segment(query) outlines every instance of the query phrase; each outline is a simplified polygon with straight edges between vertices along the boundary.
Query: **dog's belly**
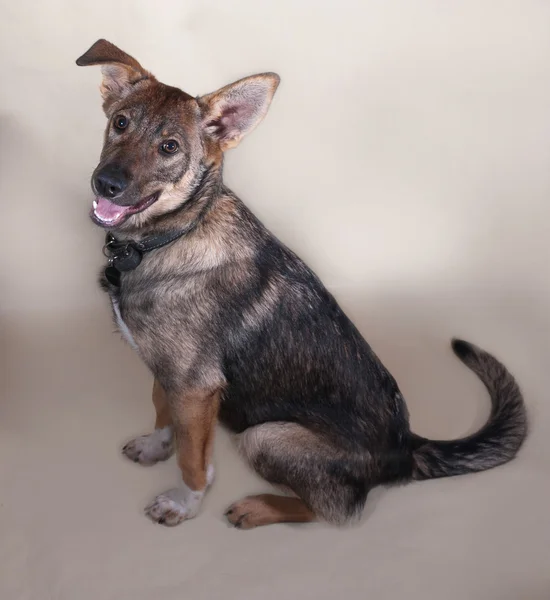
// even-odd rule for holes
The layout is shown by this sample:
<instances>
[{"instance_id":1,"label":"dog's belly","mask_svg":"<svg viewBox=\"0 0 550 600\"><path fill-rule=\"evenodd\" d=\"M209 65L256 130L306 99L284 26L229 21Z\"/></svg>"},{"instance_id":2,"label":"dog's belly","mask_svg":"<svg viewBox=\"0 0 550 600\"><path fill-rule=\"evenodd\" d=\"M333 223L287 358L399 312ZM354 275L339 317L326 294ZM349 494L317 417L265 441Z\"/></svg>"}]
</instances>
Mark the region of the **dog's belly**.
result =
<instances>
[{"instance_id":1,"label":"dog's belly","mask_svg":"<svg viewBox=\"0 0 550 600\"><path fill-rule=\"evenodd\" d=\"M118 302L113 298L111 298L111 301L116 322L119 330L121 334L128 343L134 350L138 350L138 347L129 329L126 324L123 320L121 314Z\"/></svg>"}]
</instances>

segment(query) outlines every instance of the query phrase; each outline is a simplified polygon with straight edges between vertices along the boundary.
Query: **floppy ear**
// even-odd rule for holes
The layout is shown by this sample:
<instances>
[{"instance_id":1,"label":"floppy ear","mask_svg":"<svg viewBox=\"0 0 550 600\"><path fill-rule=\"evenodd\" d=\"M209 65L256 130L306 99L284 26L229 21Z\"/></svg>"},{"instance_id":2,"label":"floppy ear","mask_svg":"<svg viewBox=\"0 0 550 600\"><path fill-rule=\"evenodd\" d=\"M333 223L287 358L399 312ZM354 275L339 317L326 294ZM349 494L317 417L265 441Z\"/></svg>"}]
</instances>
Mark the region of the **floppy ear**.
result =
<instances>
[{"instance_id":1,"label":"floppy ear","mask_svg":"<svg viewBox=\"0 0 550 600\"><path fill-rule=\"evenodd\" d=\"M154 80L153 76L144 69L135 59L104 39L100 39L92 45L90 49L75 61L78 66L102 65L103 80L100 88L104 101L105 110L108 105L128 95L140 82Z\"/></svg>"},{"instance_id":2,"label":"floppy ear","mask_svg":"<svg viewBox=\"0 0 550 600\"><path fill-rule=\"evenodd\" d=\"M203 125L208 135L219 142L220 146L223 151L236 146L245 135L253 130L262 120L266 114L274 94L280 82L279 76L274 73L264 73L245 78L200 98L199 102L204 106L204 120Z\"/></svg>"}]
</instances>

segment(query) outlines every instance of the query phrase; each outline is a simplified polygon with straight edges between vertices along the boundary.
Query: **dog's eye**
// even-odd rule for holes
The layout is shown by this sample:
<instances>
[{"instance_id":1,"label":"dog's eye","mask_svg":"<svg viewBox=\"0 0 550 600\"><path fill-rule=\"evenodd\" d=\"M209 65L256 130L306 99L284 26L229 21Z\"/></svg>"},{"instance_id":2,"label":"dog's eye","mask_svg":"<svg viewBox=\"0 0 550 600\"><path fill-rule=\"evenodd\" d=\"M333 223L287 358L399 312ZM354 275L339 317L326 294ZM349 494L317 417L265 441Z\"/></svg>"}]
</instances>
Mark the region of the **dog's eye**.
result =
<instances>
[{"instance_id":1,"label":"dog's eye","mask_svg":"<svg viewBox=\"0 0 550 600\"><path fill-rule=\"evenodd\" d=\"M168 154L173 154L177 152L179 147L178 143L174 140L167 140L161 144L160 149L163 153Z\"/></svg>"},{"instance_id":2,"label":"dog's eye","mask_svg":"<svg viewBox=\"0 0 550 600\"><path fill-rule=\"evenodd\" d=\"M128 124L128 120L125 116L121 115L119 115L115 117L113 124L116 129L121 131L127 128Z\"/></svg>"}]
</instances>

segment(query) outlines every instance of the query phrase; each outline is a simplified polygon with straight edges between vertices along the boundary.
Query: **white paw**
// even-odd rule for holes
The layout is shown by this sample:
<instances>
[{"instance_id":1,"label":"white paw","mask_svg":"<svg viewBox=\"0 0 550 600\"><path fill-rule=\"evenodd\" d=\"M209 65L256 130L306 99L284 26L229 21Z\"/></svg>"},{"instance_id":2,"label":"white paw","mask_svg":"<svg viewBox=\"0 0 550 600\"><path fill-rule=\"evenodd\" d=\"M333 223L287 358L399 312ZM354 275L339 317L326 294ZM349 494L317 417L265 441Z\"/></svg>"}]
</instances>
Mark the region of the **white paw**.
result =
<instances>
[{"instance_id":1,"label":"white paw","mask_svg":"<svg viewBox=\"0 0 550 600\"><path fill-rule=\"evenodd\" d=\"M192 491L184 484L179 488L175 488L157 496L145 509L145 514L155 522L161 524L168 526L175 526L188 519L195 517L199 510L204 495L204 491Z\"/></svg>"},{"instance_id":2,"label":"white paw","mask_svg":"<svg viewBox=\"0 0 550 600\"><path fill-rule=\"evenodd\" d=\"M167 459L173 454L173 443L172 428L168 426L162 429L155 430L153 433L135 438L126 444L122 449L122 453L134 462L148 466Z\"/></svg>"}]
</instances>

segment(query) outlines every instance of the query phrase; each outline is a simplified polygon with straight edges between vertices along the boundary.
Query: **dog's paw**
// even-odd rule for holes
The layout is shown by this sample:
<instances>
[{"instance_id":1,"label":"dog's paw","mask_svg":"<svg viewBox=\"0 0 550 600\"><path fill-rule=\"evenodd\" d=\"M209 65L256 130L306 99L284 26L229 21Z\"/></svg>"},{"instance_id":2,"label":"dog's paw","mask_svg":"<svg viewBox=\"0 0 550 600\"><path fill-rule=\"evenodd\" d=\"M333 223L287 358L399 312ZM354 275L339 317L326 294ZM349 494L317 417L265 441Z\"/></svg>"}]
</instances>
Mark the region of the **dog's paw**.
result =
<instances>
[{"instance_id":1,"label":"dog's paw","mask_svg":"<svg viewBox=\"0 0 550 600\"><path fill-rule=\"evenodd\" d=\"M122 449L122 453L131 460L142 465L147 466L153 465L157 462L167 460L173 453L173 447L171 426L156 430L151 434L138 437L127 443Z\"/></svg>"},{"instance_id":2,"label":"dog's paw","mask_svg":"<svg viewBox=\"0 0 550 600\"><path fill-rule=\"evenodd\" d=\"M154 522L168 526L176 526L188 518L187 516L188 512L186 507L175 500L169 497L168 493L157 496L145 509L145 514Z\"/></svg>"},{"instance_id":3,"label":"dog's paw","mask_svg":"<svg viewBox=\"0 0 550 600\"><path fill-rule=\"evenodd\" d=\"M266 518L266 506L255 497L247 497L231 505L224 514L227 519L235 528L246 530L264 525L269 522Z\"/></svg>"},{"instance_id":4,"label":"dog's paw","mask_svg":"<svg viewBox=\"0 0 550 600\"><path fill-rule=\"evenodd\" d=\"M145 509L145 514L154 522L168 526L175 526L181 523L185 520L195 517L198 512L204 495L204 491L193 491L184 486L170 490L157 496Z\"/></svg>"}]
</instances>

